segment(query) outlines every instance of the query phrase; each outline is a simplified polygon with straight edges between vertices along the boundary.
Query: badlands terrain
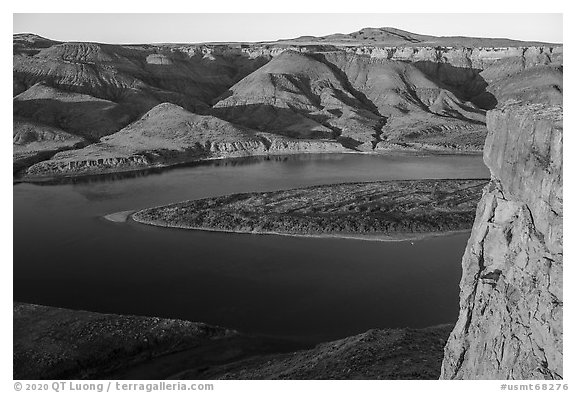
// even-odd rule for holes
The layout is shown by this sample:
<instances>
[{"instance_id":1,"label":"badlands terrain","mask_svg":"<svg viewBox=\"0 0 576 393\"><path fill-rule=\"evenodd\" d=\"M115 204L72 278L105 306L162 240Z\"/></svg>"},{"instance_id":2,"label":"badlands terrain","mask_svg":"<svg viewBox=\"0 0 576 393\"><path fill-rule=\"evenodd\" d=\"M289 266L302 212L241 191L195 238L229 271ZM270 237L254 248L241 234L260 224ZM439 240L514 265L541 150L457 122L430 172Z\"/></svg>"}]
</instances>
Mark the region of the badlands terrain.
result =
<instances>
[{"instance_id":1,"label":"badlands terrain","mask_svg":"<svg viewBox=\"0 0 576 393\"><path fill-rule=\"evenodd\" d=\"M13 49L13 147L14 174L18 177L34 179L129 171L193 161L243 156L333 152L378 153L394 150L425 152L481 152L486 134L486 110L493 109L498 102L515 99L560 102L562 95L562 45L495 39L425 36L389 28L368 28L354 33L257 43L165 44L113 45L87 42L58 42L31 34L14 34Z\"/></svg>"}]
</instances>

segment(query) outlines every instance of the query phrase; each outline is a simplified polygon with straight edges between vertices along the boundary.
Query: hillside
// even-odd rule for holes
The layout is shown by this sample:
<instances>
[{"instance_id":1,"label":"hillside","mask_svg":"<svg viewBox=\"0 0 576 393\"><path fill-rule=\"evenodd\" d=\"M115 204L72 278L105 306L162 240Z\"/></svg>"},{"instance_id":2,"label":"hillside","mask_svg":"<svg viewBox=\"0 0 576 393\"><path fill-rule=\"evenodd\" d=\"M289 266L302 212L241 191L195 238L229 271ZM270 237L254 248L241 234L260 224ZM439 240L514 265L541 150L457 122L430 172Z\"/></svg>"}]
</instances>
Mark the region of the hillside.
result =
<instances>
[{"instance_id":1,"label":"hillside","mask_svg":"<svg viewBox=\"0 0 576 393\"><path fill-rule=\"evenodd\" d=\"M562 45L499 39L425 36L382 27L323 37L305 37L268 43L117 45L76 42L58 42L31 34L17 34L13 36L14 128L24 121L29 131L40 135L47 126L79 138L79 144L55 144L48 138L34 138L34 145L27 147L26 138L15 144L14 168L16 176L35 177L85 174L88 166L90 173L131 170L209 158L223 158L243 155L341 151L381 153L393 150L468 152L481 152L486 133L484 112L510 99L537 99L544 95L561 101L562 89ZM211 135L180 139L187 131L187 121L174 120L153 110L168 102L195 116L206 116L204 128L214 128ZM29 154L25 160L16 151L33 151L42 154ZM147 113L156 120L139 121ZM69 150L82 145L89 145L81 150ZM144 123L151 129L139 132ZM152 135L162 129L173 131ZM115 163L105 162L108 158L116 158Z\"/></svg>"},{"instance_id":2,"label":"hillside","mask_svg":"<svg viewBox=\"0 0 576 393\"><path fill-rule=\"evenodd\" d=\"M190 112L179 106L165 102L154 107L139 119L114 134L101 138L98 143L91 144L81 149L63 151L56 154L49 160L39 162L29 167L26 172L28 178L83 175L93 175L114 172L130 171L163 166L197 160L299 152L309 149L316 151L338 151L342 147L333 142L320 140L302 141L294 146L286 138L262 134L240 126L235 125L210 115L201 115Z\"/></svg>"},{"instance_id":3,"label":"hillside","mask_svg":"<svg viewBox=\"0 0 576 393\"><path fill-rule=\"evenodd\" d=\"M444 122L441 118L449 118L448 123L464 132L468 131L468 127L478 131L484 120L483 112L472 104L462 102L452 93L442 88L426 77L421 71L409 64L337 52L307 54L294 51L286 51L230 88L230 95L220 101L214 106L216 114L238 124L271 132L277 132L290 137L325 138L332 137L346 146L364 150L374 149L379 143L388 139L390 130L395 130L399 124L413 132L429 129ZM387 143L404 141L401 134Z\"/></svg>"},{"instance_id":4,"label":"hillside","mask_svg":"<svg viewBox=\"0 0 576 393\"><path fill-rule=\"evenodd\" d=\"M439 37L428 35L417 34L396 28L388 27L383 27L379 28L364 28L358 31L346 34L338 33L320 37L308 36L304 36L293 39L280 40L270 43L283 44L319 44L342 45L350 45L354 46L361 45L388 46L435 46L468 47L512 47L533 46L550 45L550 43L536 42L529 42L514 40L503 38L491 38L471 37L453 36Z\"/></svg>"},{"instance_id":5,"label":"hillside","mask_svg":"<svg viewBox=\"0 0 576 393\"><path fill-rule=\"evenodd\" d=\"M442 349L451 325L440 325L422 329L373 329L361 334L334 341L321 344L312 349L282 354L259 356L223 365L190 369L175 375L180 379L222 379L311 380L433 380L438 378L438 368L442 357L437 355Z\"/></svg>"},{"instance_id":6,"label":"hillside","mask_svg":"<svg viewBox=\"0 0 576 393\"><path fill-rule=\"evenodd\" d=\"M84 138L69 133L55 127L37 123L15 117L13 123L13 170L17 171L43 159L47 159L56 152L69 149L77 148L89 143Z\"/></svg>"},{"instance_id":7,"label":"hillside","mask_svg":"<svg viewBox=\"0 0 576 393\"><path fill-rule=\"evenodd\" d=\"M438 379L443 347L452 325L443 325L421 329L374 329L358 335L322 344L308 350L309 345L283 339L252 336L233 330L191 321L127 315L105 314L22 303L15 303L13 307L14 323L14 379L21 379L197 379L309 379ZM409 361L409 365L398 364L398 359Z\"/></svg>"},{"instance_id":8,"label":"hillside","mask_svg":"<svg viewBox=\"0 0 576 393\"><path fill-rule=\"evenodd\" d=\"M252 356L295 349L299 347L291 342L249 336L230 329L189 321L139 316L106 314L23 303L13 303L14 331L14 379L143 379L164 378L187 367L192 368L235 361ZM154 369L155 374L141 373L134 378L124 375L141 364L152 363L156 361L164 366ZM164 361L171 355L181 356L178 360ZM221 351L220 357L212 355Z\"/></svg>"}]
</instances>

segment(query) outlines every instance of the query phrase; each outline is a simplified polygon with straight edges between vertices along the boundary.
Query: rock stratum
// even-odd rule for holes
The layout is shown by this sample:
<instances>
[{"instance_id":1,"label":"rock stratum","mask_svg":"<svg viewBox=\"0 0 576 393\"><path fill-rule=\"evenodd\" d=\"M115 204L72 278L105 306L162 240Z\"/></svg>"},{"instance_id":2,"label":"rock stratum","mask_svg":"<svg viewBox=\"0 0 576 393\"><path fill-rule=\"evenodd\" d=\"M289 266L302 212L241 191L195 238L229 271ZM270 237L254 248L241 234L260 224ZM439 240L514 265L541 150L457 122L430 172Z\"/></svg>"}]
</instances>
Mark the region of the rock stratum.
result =
<instances>
[{"instance_id":1,"label":"rock stratum","mask_svg":"<svg viewBox=\"0 0 576 393\"><path fill-rule=\"evenodd\" d=\"M471 236L462 262L463 272L461 283L459 319L446 347L442 370L442 379L561 379L563 375L563 289L563 216L562 105L553 101L546 103L532 103L510 101L487 114L488 132L483 158L491 173L491 179L479 204ZM530 97L533 93L519 90L517 94L526 94Z\"/></svg>"},{"instance_id":2,"label":"rock stratum","mask_svg":"<svg viewBox=\"0 0 576 393\"><path fill-rule=\"evenodd\" d=\"M128 171L199 160L256 155L328 152L384 152L390 150L441 151L481 151L486 134L485 113L499 102L513 98L519 89L532 90L532 101L562 97L562 45L497 39L425 36L390 28L380 28L323 37L303 37L275 42L237 43L113 45L82 42L58 42L31 34L15 34L13 40L14 172L28 179Z\"/></svg>"},{"instance_id":3,"label":"rock stratum","mask_svg":"<svg viewBox=\"0 0 576 393\"><path fill-rule=\"evenodd\" d=\"M202 230L210 230L243 233L349 237L370 240L403 239L450 231L467 230L471 228L475 209L486 181L476 180L419 180L337 184L271 192L235 194L227 196L188 201L139 211L131 215L133 221L156 226Z\"/></svg>"},{"instance_id":4,"label":"rock stratum","mask_svg":"<svg viewBox=\"0 0 576 393\"><path fill-rule=\"evenodd\" d=\"M30 166L27 170L27 179L48 175L61 176L89 175L137 170L199 160L253 156L313 152L321 153L332 152L345 152L344 148L336 142L327 140L301 140L297 142L282 136L257 132L212 116L194 114L174 104L164 103L154 107L138 120L114 134L101 138L98 143L91 144L81 149L63 151L56 154L49 160L43 161Z\"/></svg>"}]
</instances>

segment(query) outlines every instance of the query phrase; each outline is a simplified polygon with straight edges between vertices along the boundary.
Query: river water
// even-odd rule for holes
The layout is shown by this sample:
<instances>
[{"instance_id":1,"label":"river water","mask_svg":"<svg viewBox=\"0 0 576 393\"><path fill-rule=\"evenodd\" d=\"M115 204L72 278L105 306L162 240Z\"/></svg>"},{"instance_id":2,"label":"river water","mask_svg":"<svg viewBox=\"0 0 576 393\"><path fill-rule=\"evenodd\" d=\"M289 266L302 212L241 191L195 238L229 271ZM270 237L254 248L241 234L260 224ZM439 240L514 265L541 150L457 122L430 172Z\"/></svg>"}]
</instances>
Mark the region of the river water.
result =
<instances>
[{"instance_id":1,"label":"river water","mask_svg":"<svg viewBox=\"0 0 576 393\"><path fill-rule=\"evenodd\" d=\"M460 261L469 234L459 234L409 242L377 242L343 239L327 239L219 233L158 228L133 223L115 223L102 219L104 215L119 211L137 209L189 199L252 191L264 191L342 182L431 178L488 178L489 174L480 156L441 156L329 154L222 161L130 175L89 178L73 182L47 185L21 183L14 186L14 300L91 311L178 318L214 324L262 335L294 338L308 342L320 342L359 333L372 328L401 327L421 327L456 321L458 311L458 285L461 272Z\"/></svg>"}]
</instances>

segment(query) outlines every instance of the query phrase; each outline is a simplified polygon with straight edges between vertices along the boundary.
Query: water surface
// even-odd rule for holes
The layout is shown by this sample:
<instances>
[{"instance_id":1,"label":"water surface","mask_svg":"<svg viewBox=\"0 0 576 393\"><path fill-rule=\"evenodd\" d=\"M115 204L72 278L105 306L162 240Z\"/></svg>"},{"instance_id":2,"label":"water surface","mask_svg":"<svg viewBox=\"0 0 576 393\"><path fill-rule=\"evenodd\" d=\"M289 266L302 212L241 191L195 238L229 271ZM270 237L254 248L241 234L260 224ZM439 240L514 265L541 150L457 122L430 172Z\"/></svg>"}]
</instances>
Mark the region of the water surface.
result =
<instances>
[{"instance_id":1,"label":"water surface","mask_svg":"<svg viewBox=\"0 0 576 393\"><path fill-rule=\"evenodd\" d=\"M66 184L40 185L22 183L14 185L14 300L93 311L168 317L207 322L258 334L289 337L315 342L338 338L376 328L411 326L420 327L455 321L458 310L458 284L461 272L459 263L469 235L461 234L412 242L371 242L354 240L232 234L159 228L132 223L112 223L101 218L109 213L171 203L182 200L252 191L264 191L342 182L434 178L485 178L489 176L480 156L435 156L427 157L407 155L384 156L329 154L238 160L182 167L139 175L99 177Z\"/></svg>"}]
</instances>

